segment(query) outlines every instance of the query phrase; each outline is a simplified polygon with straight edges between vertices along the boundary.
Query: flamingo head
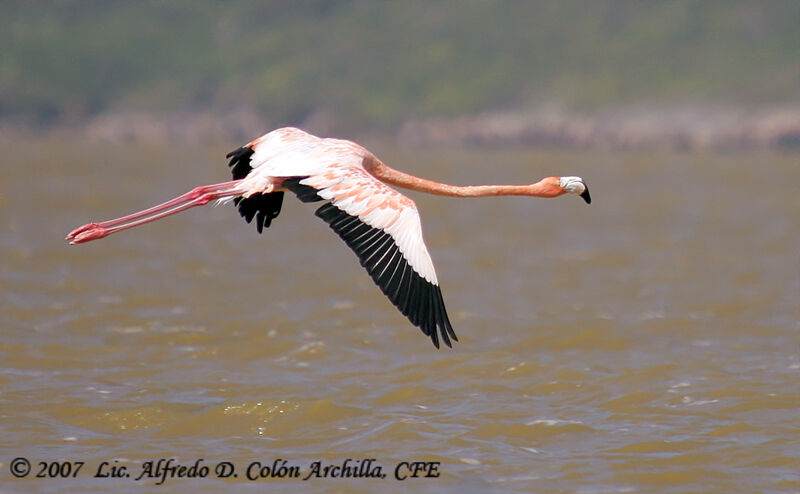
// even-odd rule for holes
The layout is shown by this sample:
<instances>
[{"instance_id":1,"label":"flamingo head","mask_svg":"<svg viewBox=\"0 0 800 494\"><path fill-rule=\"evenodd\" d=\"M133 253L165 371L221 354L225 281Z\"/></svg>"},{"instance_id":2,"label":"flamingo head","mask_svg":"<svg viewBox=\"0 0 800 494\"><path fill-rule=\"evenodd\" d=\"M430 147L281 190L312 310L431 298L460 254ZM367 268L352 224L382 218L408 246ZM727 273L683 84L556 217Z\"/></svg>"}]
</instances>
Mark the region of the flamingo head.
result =
<instances>
[{"instance_id":1,"label":"flamingo head","mask_svg":"<svg viewBox=\"0 0 800 494\"><path fill-rule=\"evenodd\" d=\"M571 193L579 195L587 204L591 204L591 197L587 186L585 182L582 178L574 176L566 176L564 177L559 177L558 181L558 185L563 189L564 193Z\"/></svg>"}]
</instances>

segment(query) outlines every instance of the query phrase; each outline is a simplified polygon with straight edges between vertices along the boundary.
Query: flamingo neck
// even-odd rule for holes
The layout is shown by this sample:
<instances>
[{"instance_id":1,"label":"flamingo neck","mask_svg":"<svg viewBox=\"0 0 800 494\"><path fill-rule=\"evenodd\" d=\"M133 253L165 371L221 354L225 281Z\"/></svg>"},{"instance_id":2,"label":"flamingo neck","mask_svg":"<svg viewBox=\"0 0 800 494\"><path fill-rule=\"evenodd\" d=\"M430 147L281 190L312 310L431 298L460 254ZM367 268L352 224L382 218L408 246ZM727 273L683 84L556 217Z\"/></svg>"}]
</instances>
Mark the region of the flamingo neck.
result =
<instances>
[{"instance_id":1,"label":"flamingo neck","mask_svg":"<svg viewBox=\"0 0 800 494\"><path fill-rule=\"evenodd\" d=\"M560 186L558 177L547 177L534 184L526 185L493 185L461 186L446 184L417 177L394 169L374 158L369 157L364 159L364 168L370 173L383 182L395 186L436 195L459 197L520 196L555 197L567 192Z\"/></svg>"}]
</instances>

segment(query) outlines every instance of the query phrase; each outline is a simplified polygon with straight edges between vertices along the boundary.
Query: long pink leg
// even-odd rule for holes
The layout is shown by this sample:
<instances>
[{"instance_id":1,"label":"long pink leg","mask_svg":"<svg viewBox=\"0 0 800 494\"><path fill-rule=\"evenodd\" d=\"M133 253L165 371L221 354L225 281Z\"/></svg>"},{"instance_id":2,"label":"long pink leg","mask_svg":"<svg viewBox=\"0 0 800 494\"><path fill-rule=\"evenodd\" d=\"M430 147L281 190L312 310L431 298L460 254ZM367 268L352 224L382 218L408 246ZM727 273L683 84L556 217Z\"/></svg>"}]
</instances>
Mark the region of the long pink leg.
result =
<instances>
[{"instance_id":1,"label":"long pink leg","mask_svg":"<svg viewBox=\"0 0 800 494\"><path fill-rule=\"evenodd\" d=\"M235 189L240 180L233 181L197 187L186 193L173 199L148 209L118 218L102 222L86 224L74 230L67 235L66 240L71 240L70 244L72 245L98 239L114 233L150 222L172 215L190 208L207 204L213 200L240 195L241 191Z\"/></svg>"}]
</instances>

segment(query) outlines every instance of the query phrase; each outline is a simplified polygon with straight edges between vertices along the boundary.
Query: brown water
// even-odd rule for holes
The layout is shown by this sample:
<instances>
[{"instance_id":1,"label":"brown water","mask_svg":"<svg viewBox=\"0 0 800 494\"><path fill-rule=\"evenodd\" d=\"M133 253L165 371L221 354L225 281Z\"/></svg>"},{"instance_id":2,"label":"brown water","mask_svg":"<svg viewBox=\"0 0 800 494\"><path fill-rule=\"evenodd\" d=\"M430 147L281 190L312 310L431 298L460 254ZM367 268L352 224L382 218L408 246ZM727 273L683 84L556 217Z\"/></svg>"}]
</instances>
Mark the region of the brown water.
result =
<instances>
[{"instance_id":1,"label":"brown water","mask_svg":"<svg viewBox=\"0 0 800 494\"><path fill-rule=\"evenodd\" d=\"M181 147L5 141L0 179L0 288L0 492L246 491L383 492L799 492L800 478L800 154L697 155L649 153L395 150L372 146L390 164L420 176L457 183L528 182L553 173L585 176L595 201L588 207L577 197L461 200L413 194L460 343L439 352L386 301L342 242L306 206L288 195L281 216L261 237L230 206L201 208L84 246L68 247L62 236L80 224L121 215L163 201L195 185L228 179L222 155L236 144ZM372 458L387 478L313 478L303 481L314 461L333 464ZM211 471L207 478L135 479L150 461L163 458L188 466L201 458ZM256 461L268 466L280 458L301 469L302 479L246 480L246 467ZM395 480L395 467L407 461L439 461L440 478ZM40 461L85 461L76 479L36 479ZM92 478L103 461L128 470L129 479ZM15 457L27 457L33 469L27 478L15 479L10 472ZM224 460L236 466L239 478L215 479L214 467Z\"/></svg>"}]
</instances>

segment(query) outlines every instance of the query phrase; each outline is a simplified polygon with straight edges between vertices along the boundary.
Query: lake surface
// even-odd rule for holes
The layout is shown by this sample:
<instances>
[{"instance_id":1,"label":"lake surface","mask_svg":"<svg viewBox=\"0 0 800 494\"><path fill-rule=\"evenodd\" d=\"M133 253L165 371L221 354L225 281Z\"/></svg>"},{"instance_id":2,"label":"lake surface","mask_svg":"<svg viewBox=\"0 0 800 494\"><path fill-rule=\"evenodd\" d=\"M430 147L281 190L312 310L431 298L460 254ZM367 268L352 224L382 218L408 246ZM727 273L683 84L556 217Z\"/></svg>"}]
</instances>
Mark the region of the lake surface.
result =
<instances>
[{"instance_id":1,"label":"lake surface","mask_svg":"<svg viewBox=\"0 0 800 494\"><path fill-rule=\"evenodd\" d=\"M588 181L594 202L588 207L578 197L455 199L409 193L421 210L424 232L460 342L439 351L386 300L359 265L355 255L313 213L315 207L287 195L281 215L262 236L230 206L200 208L83 246L68 246L62 237L79 224L115 217L161 202L200 184L228 180L224 154L239 143L180 146L4 140L0 176L0 492L217 492L223 488L246 492L586 492L799 492L800 478L800 154L698 154L590 151L422 150L369 146L391 166L428 178L460 184L533 182L546 175L581 175ZM340 465L380 466L387 478L304 478L318 465ZM210 467L208 478L168 478L160 487L157 460ZM41 462L85 462L75 479L36 479ZM298 468L302 477L247 480L247 468L278 470ZM412 478L406 462L438 462L438 478ZM28 458L32 473L20 480L10 475L15 457ZM235 465L237 478L214 478L220 461ZM123 479L92 477L104 463L100 473L128 473ZM155 477L136 478L149 467Z\"/></svg>"}]
</instances>

